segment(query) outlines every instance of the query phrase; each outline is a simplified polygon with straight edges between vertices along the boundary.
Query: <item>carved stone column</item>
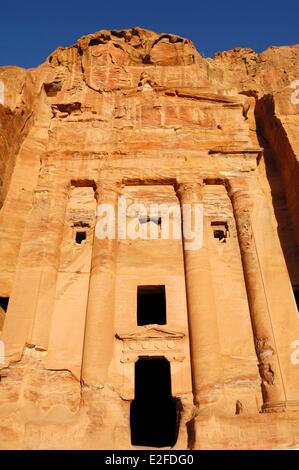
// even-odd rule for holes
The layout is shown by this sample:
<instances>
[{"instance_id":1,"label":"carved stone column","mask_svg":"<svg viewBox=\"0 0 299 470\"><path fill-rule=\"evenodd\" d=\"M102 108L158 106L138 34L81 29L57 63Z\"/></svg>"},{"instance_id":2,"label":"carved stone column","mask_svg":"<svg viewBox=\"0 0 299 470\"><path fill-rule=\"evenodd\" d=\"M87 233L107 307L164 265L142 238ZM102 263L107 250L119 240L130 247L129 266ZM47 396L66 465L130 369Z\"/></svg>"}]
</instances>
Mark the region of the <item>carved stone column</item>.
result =
<instances>
[{"instance_id":1,"label":"carved stone column","mask_svg":"<svg viewBox=\"0 0 299 470\"><path fill-rule=\"evenodd\" d=\"M7 319L4 326L3 337L7 347L7 359L16 359L21 356L25 344L35 345L40 348L47 349L55 296L56 283L59 263L60 247L63 233L65 213L67 204L69 190L65 172L56 172L54 181L45 181L42 174L32 202L32 208L25 228L12 291Z\"/></svg>"},{"instance_id":2,"label":"carved stone column","mask_svg":"<svg viewBox=\"0 0 299 470\"><path fill-rule=\"evenodd\" d=\"M199 406L199 412L203 414L213 413L217 407L222 407L224 403L221 356L216 308L214 297L213 283L209 255L209 237L208 222L203 215L203 246L196 249L188 249L188 242L184 228L186 222L186 215L193 220L197 217L196 206L202 204L203 200L202 191L204 182L178 183L177 192L181 204L184 247L184 257L189 329L191 354L193 389L195 404Z\"/></svg>"},{"instance_id":3,"label":"carved stone column","mask_svg":"<svg viewBox=\"0 0 299 470\"><path fill-rule=\"evenodd\" d=\"M228 191L232 202L237 229L246 286L253 330L255 346L259 364L259 370L262 381L262 391L264 404L263 409L269 411L279 411L284 408L286 398L281 373L281 367L277 353L272 322L261 269L258 251L256 245L253 223L261 223L260 231L264 229L263 224L268 225L267 217L260 221L254 220L253 216L254 204L254 197L250 194L246 179L245 177L236 177L228 180ZM261 191L259 191L259 201L256 201L261 209L265 203Z\"/></svg>"},{"instance_id":4,"label":"carved stone column","mask_svg":"<svg viewBox=\"0 0 299 470\"><path fill-rule=\"evenodd\" d=\"M47 197L50 203L49 212L45 221L45 214L41 214L41 224L47 223L44 230L46 234L46 239L42 244L42 258L41 265L43 269L41 275L39 289L39 296L37 300L34 325L30 342L46 349L48 348L49 336L52 320L55 297L56 286L58 274L60 259L61 244L65 225L65 216L70 190L69 182L65 181L53 188L49 189Z\"/></svg>"},{"instance_id":5,"label":"carved stone column","mask_svg":"<svg viewBox=\"0 0 299 470\"><path fill-rule=\"evenodd\" d=\"M93 246L88 300L83 353L82 378L85 383L95 385L103 385L107 378L109 365L112 358L114 338L114 332L113 328L114 316L115 278L116 273L117 233L117 209L119 189L119 184L112 182L99 182L96 193L97 204L104 208L104 203L108 212L104 211L101 215L104 216L110 225L111 231L109 237L102 238L98 238L98 224L102 218L98 214Z\"/></svg>"}]
</instances>

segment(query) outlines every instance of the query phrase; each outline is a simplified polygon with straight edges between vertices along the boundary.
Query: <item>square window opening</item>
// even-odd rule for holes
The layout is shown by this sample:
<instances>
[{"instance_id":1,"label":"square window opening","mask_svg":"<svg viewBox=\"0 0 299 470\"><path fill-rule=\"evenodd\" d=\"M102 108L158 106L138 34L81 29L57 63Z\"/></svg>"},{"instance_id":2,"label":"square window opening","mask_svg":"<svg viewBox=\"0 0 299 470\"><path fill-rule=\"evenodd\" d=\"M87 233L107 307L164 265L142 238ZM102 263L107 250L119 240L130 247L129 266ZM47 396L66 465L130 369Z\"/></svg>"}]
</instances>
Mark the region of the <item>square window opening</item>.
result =
<instances>
[{"instance_id":1,"label":"square window opening","mask_svg":"<svg viewBox=\"0 0 299 470\"><path fill-rule=\"evenodd\" d=\"M76 234L76 244L82 244L82 242L86 240L86 231L77 231Z\"/></svg>"},{"instance_id":2,"label":"square window opening","mask_svg":"<svg viewBox=\"0 0 299 470\"><path fill-rule=\"evenodd\" d=\"M137 325L142 326L152 324L166 325L166 298L165 285L146 285L144 286L138 286L137 291Z\"/></svg>"},{"instance_id":3,"label":"square window opening","mask_svg":"<svg viewBox=\"0 0 299 470\"><path fill-rule=\"evenodd\" d=\"M214 238L219 240L218 241L221 243L226 243L229 236L229 232L228 225L226 222L211 222L211 225L213 230Z\"/></svg>"}]
</instances>

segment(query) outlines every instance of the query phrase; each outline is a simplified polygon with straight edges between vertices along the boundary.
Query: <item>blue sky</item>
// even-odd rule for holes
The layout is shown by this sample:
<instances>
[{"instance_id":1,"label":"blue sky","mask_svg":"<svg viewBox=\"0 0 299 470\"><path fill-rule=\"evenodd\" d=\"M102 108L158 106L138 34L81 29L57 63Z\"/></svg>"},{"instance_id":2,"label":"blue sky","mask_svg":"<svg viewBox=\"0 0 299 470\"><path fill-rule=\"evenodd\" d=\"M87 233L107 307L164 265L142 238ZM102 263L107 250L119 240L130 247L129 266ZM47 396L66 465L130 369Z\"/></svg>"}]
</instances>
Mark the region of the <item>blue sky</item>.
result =
<instances>
[{"instance_id":1,"label":"blue sky","mask_svg":"<svg viewBox=\"0 0 299 470\"><path fill-rule=\"evenodd\" d=\"M282 3L275 0L226 0L171 0L84 0L6 0L1 4L0 17L0 65L17 65L25 67L33 67L43 62L56 47L72 45L80 36L102 29L119 29L139 26L161 32L173 33L192 39L200 52L206 56L212 56L217 51L224 50L239 46L248 47L261 51L272 45L287 45L299 43L299 0L286 0Z\"/></svg>"}]
</instances>

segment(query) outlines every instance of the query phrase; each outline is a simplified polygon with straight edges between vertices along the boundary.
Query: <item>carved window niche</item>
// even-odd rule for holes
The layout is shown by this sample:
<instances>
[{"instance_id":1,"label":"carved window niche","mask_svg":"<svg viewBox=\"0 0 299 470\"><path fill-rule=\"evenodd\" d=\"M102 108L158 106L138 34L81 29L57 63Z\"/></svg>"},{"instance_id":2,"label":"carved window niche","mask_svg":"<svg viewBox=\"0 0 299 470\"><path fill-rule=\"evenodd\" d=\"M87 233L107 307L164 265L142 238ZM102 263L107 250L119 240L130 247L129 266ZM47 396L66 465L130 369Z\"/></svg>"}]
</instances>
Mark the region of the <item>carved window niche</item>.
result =
<instances>
[{"instance_id":1,"label":"carved window niche","mask_svg":"<svg viewBox=\"0 0 299 470\"><path fill-rule=\"evenodd\" d=\"M76 231L76 244L80 244L79 245L84 241L86 240L86 231L83 231L79 230L81 231Z\"/></svg>"},{"instance_id":2,"label":"carved window niche","mask_svg":"<svg viewBox=\"0 0 299 470\"><path fill-rule=\"evenodd\" d=\"M82 222L78 222L73 224L74 238L76 246L77 245L82 245L87 240L88 230L90 227L90 225L86 223Z\"/></svg>"},{"instance_id":3,"label":"carved window niche","mask_svg":"<svg viewBox=\"0 0 299 470\"><path fill-rule=\"evenodd\" d=\"M121 352L120 361L123 365L123 373L124 377L122 395L126 399L134 399L134 372L135 364L139 358L150 357L150 358L159 357L163 357L169 361L172 369L176 363L181 364L185 359L185 351L184 347L185 333L172 330L157 326L145 326L128 333L117 333L116 337L121 343Z\"/></svg>"},{"instance_id":4,"label":"carved window niche","mask_svg":"<svg viewBox=\"0 0 299 470\"><path fill-rule=\"evenodd\" d=\"M219 243L227 243L228 239L230 235L228 224L227 222L219 221L214 221L210 223L213 231L214 239L218 240Z\"/></svg>"},{"instance_id":5,"label":"carved window niche","mask_svg":"<svg viewBox=\"0 0 299 470\"><path fill-rule=\"evenodd\" d=\"M166 298L165 285L145 285L143 286L137 286L137 325L142 326L152 324L166 325Z\"/></svg>"}]
</instances>

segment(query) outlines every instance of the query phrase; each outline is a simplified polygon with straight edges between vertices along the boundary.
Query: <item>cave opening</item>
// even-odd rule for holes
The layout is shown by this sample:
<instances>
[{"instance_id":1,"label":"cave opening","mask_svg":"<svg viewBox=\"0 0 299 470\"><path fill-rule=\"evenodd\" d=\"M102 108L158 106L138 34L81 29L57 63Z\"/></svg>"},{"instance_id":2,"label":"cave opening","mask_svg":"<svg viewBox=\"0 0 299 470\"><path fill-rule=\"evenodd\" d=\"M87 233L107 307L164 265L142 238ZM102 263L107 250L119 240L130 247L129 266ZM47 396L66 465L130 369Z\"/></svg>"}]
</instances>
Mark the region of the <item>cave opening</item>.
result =
<instances>
[{"instance_id":1,"label":"cave opening","mask_svg":"<svg viewBox=\"0 0 299 470\"><path fill-rule=\"evenodd\" d=\"M165 285L146 285L144 286L137 286L137 325L142 326L152 324L166 325L166 300Z\"/></svg>"},{"instance_id":2,"label":"cave opening","mask_svg":"<svg viewBox=\"0 0 299 470\"><path fill-rule=\"evenodd\" d=\"M151 447L173 447L176 443L178 431L178 418L176 408L176 400L172 397L171 390L171 383L170 364L168 360L163 357L147 357L143 358L139 358L135 365L135 398L131 404L130 416L131 434L131 445Z\"/></svg>"}]
</instances>

